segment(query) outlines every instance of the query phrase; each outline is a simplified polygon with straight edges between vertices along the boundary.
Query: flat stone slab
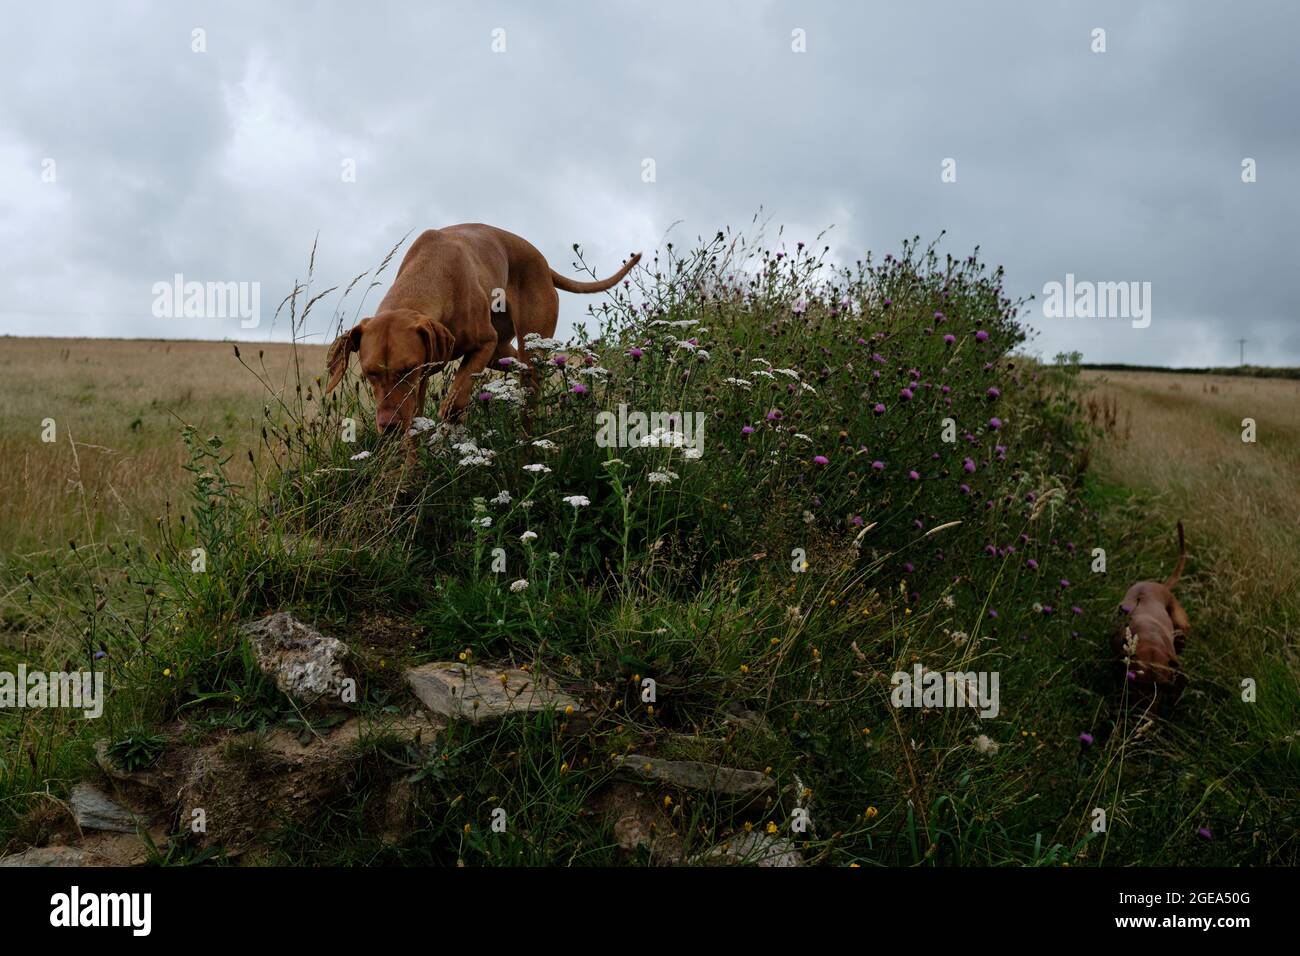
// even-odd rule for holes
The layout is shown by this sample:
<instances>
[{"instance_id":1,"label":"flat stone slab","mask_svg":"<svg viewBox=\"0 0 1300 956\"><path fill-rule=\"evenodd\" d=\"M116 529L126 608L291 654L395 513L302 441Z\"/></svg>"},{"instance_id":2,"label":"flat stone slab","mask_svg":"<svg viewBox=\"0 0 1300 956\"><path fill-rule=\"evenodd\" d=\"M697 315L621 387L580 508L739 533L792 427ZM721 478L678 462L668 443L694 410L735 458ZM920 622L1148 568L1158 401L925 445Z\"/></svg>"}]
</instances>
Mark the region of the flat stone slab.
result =
<instances>
[{"instance_id":1,"label":"flat stone slab","mask_svg":"<svg viewBox=\"0 0 1300 956\"><path fill-rule=\"evenodd\" d=\"M737 797L753 797L765 795L775 789L775 782L761 772L744 770L695 761L676 761L635 754L630 754L616 758L616 762L626 771L642 779L665 784L678 788L705 791Z\"/></svg>"},{"instance_id":2,"label":"flat stone slab","mask_svg":"<svg viewBox=\"0 0 1300 956\"><path fill-rule=\"evenodd\" d=\"M348 646L340 640L323 635L286 612L279 612L244 625L240 631L251 643L261 669L274 677L277 687L284 693L304 703L341 703L343 684L346 676L342 662L349 652Z\"/></svg>"},{"instance_id":3,"label":"flat stone slab","mask_svg":"<svg viewBox=\"0 0 1300 956\"><path fill-rule=\"evenodd\" d=\"M84 830L101 830L128 833L135 833L139 824L135 814L120 805L89 783L81 782L74 786L70 795L70 803L78 825Z\"/></svg>"},{"instance_id":4,"label":"flat stone slab","mask_svg":"<svg viewBox=\"0 0 1300 956\"><path fill-rule=\"evenodd\" d=\"M757 831L735 833L708 852L692 859L691 863L697 865L714 866L802 867L803 860L796 845L785 838Z\"/></svg>"},{"instance_id":5,"label":"flat stone slab","mask_svg":"<svg viewBox=\"0 0 1300 956\"><path fill-rule=\"evenodd\" d=\"M548 680L521 669L500 669L478 664L455 662L435 662L407 670L405 677L415 694L429 709L450 719L462 719L474 724L490 723L510 714L536 712L554 708L563 710L569 707L579 710L581 702L559 690Z\"/></svg>"},{"instance_id":6,"label":"flat stone slab","mask_svg":"<svg viewBox=\"0 0 1300 956\"><path fill-rule=\"evenodd\" d=\"M0 867L79 867L88 865L88 854L79 848L70 846L34 847L25 851L0 858Z\"/></svg>"}]
</instances>

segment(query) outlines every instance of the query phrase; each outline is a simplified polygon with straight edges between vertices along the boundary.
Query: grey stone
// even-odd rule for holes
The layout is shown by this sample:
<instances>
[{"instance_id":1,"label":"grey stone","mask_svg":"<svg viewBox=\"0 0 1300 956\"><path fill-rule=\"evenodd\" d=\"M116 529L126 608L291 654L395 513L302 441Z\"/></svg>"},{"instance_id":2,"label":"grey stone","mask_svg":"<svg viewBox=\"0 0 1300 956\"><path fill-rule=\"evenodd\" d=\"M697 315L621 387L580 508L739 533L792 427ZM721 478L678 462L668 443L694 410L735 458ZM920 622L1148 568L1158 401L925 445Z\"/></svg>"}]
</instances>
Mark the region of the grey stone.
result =
<instances>
[{"instance_id":1,"label":"grey stone","mask_svg":"<svg viewBox=\"0 0 1300 956\"><path fill-rule=\"evenodd\" d=\"M563 710L571 706L575 712L581 707L578 700L560 691L548 680L521 669L499 669L483 665L454 662L435 662L407 670L405 676L413 691L430 710L449 718L466 720L473 724L489 723L512 713L530 713L553 708Z\"/></svg>"},{"instance_id":2,"label":"grey stone","mask_svg":"<svg viewBox=\"0 0 1300 956\"><path fill-rule=\"evenodd\" d=\"M120 805L89 783L81 782L74 786L70 795L70 802L77 824L84 830L102 830L127 833L134 833L137 829L137 819L134 813Z\"/></svg>"},{"instance_id":3,"label":"grey stone","mask_svg":"<svg viewBox=\"0 0 1300 956\"><path fill-rule=\"evenodd\" d=\"M787 839L756 831L734 833L713 849L690 860L695 865L719 866L748 865L762 867L803 867L803 860L796 845Z\"/></svg>"},{"instance_id":4,"label":"grey stone","mask_svg":"<svg viewBox=\"0 0 1300 956\"><path fill-rule=\"evenodd\" d=\"M327 637L283 611L242 626L242 633L250 640L261 669L274 677L277 687L286 694L301 702L309 704L320 702L342 704L341 695L346 675L341 661L349 654L348 646L337 638Z\"/></svg>"},{"instance_id":5,"label":"grey stone","mask_svg":"<svg viewBox=\"0 0 1300 956\"><path fill-rule=\"evenodd\" d=\"M86 852L78 848L69 846L52 846L50 847L35 847L22 852L0 858L0 867L78 867L86 865L88 861Z\"/></svg>"},{"instance_id":6,"label":"grey stone","mask_svg":"<svg viewBox=\"0 0 1300 956\"><path fill-rule=\"evenodd\" d=\"M775 790L775 782L763 773L692 761L675 761L635 754L618 757L616 762L629 773L641 778L683 789L698 790L739 797L757 797Z\"/></svg>"}]
</instances>

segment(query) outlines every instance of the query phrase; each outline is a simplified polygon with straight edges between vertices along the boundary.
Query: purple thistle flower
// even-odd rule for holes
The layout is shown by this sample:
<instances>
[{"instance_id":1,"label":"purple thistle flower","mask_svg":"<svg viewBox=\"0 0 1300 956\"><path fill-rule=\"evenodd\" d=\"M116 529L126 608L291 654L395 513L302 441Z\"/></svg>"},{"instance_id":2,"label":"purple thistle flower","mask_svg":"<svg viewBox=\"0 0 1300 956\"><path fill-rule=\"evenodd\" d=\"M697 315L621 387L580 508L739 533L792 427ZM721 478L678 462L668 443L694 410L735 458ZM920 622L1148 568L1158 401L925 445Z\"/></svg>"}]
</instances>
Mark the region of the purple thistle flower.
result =
<instances>
[{"instance_id":1,"label":"purple thistle flower","mask_svg":"<svg viewBox=\"0 0 1300 956\"><path fill-rule=\"evenodd\" d=\"M943 340L946 344L951 345L955 343L956 339L953 334L950 333L943 336Z\"/></svg>"},{"instance_id":2,"label":"purple thistle flower","mask_svg":"<svg viewBox=\"0 0 1300 956\"><path fill-rule=\"evenodd\" d=\"M993 417L989 419L988 424L991 429L996 430L1000 429L1003 423L998 417ZM999 445L999 449L1003 450Z\"/></svg>"},{"instance_id":3,"label":"purple thistle flower","mask_svg":"<svg viewBox=\"0 0 1300 956\"><path fill-rule=\"evenodd\" d=\"M900 390L900 398L905 401L910 401L914 396L910 388L905 387Z\"/></svg>"},{"instance_id":4,"label":"purple thistle flower","mask_svg":"<svg viewBox=\"0 0 1300 956\"><path fill-rule=\"evenodd\" d=\"M963 470L967 473L974 473L976 470L976 466L974 461L968 457L963 461Z\"/></svg>"},{"instance_id":5,"label":"purple thistle flower","mask_svg":"<svg viewBox=\"0 0 1300 956\"><path fill-rule=\"evenodd\" d=\"M882 461L877 460L873 461L871 466L873 470L878 471L883 471L885 466Z\"/></svg>"},{"instance_id":6,"label":"purple thistle flower","mask_svg":"<svg viewBox=\"0 0 1300 956\"><path fill-rule=\"evenodd\" d=\"M1079 734L1079 741L1085 746L1091 746L1094 742L1094 736L1086 731Z\"/></svg>"},{"instance_id":7,"label":"purple thistle flower","mask_svg":"<svg viewBox=\"0 0 1300 956\"><path fill-rule=\"evenodd\" d=\"M987 391L986 394L989 399L995 399L999 398L1001 394L1000 390L995 386L990 386Z\"/></svg>"},{"instance_id":8,"label":"purple thistle flower","mask_svg":"<svg viewBox=\"0 0 1300 956\"><path fill-rule=\"evenodd\" d=\"M913 573L915 569L913 564L910 562L906 562L903 566L904 571L909 574Z\"/></svg>"},{"instance_id":9,"label":"purple thistle flower","mask_svg":"<svg viewBox=\"0 0 1300 956\"><path fill-rule=\"evenodd\" d=\"M989 336L987 331L981 329L977 331L975 335L976 341L981 342L986 342Z\"/></svg>"},{"instance_id":10,"label":"purple thistle flower","mask_svg":"<svg viewBox=\"0 0 1300 956\"><path fill-rule=\"evenodd\" d=\"M817 455L813 457L813 462L818 465L822 465L823 466L828 464L829 460L826 456L822 455Z\"/></svg>"},{"instance_id":11,"label":"purple thistle flower","mask_svg":"<svg viewBox=\"0 0 1300 956\"><path fill-rule=\"evenodd\" d=\"M999 615L997 609L990 608L987 613L989 618L997 619Z\"/></svg>"},{"instance_id":12,"label":"purple thistle flower","mask_svg":"<svg viewBox=\"0 0 1300 956\"><path fill-rule=\"evenodd\" d=\"M918 472L914 470L910 470L908 474L910 480L916 481L920 479L920 476Z\"/></svg>"},{"instance_id":13,"label":"purple thistle flower","mask_svg":"<svg viewBox=\"0 0 1300 956\"><path fill-rule=\"evenodd\" d=\"M587 387L581 383L576 383L570 391L574 394L580 396L586 395L588 391Z\"/></svg>"},{"instance_id":14,"label":"purple thistle flower","mask_svg":"<svg viewBox=\"0 0 1300 956\"><path fill-rule=\"evenodd\" d=\"M1064 578L1059 581L1059 586L1063 589L1067 588L1071 585L1068 579L1064 579Z\"/></svg>"},{"instance_id":15,"label":"purple thistle flower","mask_svg":"<svg viewBox=\"0 0 1300 956\"><path fill-rule=\"evenodd\" d=\"M1072 613L1076 615L1083 615L1083 609L1076 605L1071 608Z\"/></svg>"},{"instance_id":16,"label":"purple thistle flower","mask_svg":"<svg viewBox=\"0 0 1300 956\"><path fill-rule=\"evenodd\" d=\"M754 433L754 429L752 426L746 425L741 428L741 434L747 436Z\"/></svg>"},{"instance_id":17,"label":"purple thistle flower","mask_svg":"<svg viewBox=\"0 0 1300 956\"><path fill-rule=\"evenodd\" d=\"M552 357L552 364L559 366L565 366L567 362L567 355L559 354Z\"/></svg>"},{"instance_id":18,"label":"purple thistle flower","mask_svg":"<svg viewBox=\"0 0 1300 956\"><path fill-rule=\"evenodd\" d=\"M487 391L483 391L478 394L477 398L482 402L489 402L492 398L492 393Z\"/></svg>"},{"instance_id":19,"label":"purple thistle flower","mask_svg":"<svg viewBox=\"0 0 1300 956\"><path fill-rule=\"evenodd\" d=\"M875 414L879 415L886 413L886 406L882 403L876 403L873 410Z\"/></svg>"},{"instance_id":20,"label":"purple thistle flower","mask_svg":"<svg viewBox=\"0 0 1300 956\"><path fill-rule=\"evenodd\" d=\"M628 355L634 360L639 360L643 357L644 353L642 349L634 346L628 350Z\"/></svg>"},{"instance_id":21,"label":"purple thistle flower","mask_svg":"<svg viewBox=\"0 0 1300 956\"><path fill-rule=\"evenodd\" d=\"M961 493L969 495L971 492L969 485L963 483L959 485L959 489Z\"/></svg>"},{"instance_id":22,"label":"purple thistle flower","mask_svg":"<svg viewBox=\"0 0 1300 956\"><path fill-rule=\"evenodd\" d=\"M1197 832L1199 836L1206 840L1213 841L1213 836L1209 827L1200 827Z\"/></svg>"},{"instance_id":23,"label":"purple thistle flower","mask_svg":"<svg viewBox=\"0 0 1300 956\"><path fill-rule=\"evenodd\" d=\"M1027 561L1027 565L1030 570L1037 570L1039 565L1037 561L1033 558L1029 558Z\"/></svg>"}]
</instances>

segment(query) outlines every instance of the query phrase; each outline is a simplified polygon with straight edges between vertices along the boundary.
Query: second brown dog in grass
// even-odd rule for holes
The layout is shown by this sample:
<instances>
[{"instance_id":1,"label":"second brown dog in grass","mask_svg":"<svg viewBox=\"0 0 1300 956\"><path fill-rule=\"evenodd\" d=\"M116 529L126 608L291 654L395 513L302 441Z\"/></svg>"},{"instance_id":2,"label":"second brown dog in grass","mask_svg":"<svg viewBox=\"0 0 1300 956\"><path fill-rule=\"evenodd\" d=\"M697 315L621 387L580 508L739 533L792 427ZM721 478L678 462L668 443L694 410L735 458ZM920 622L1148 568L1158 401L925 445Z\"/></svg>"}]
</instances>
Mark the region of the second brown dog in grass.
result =
<instances>
[{"instance_id":1,"label":"second brown dog in grass","mask_svg":"<svg viewBox=\"0 0 1300 956\"><path fill-rule=\"evenodd\" d=\"M485 224L462 224L422 233L405 254L392 286L374 314L336 338L326 358L330 375L326 391L332 390L343 377L350 354L358 351L361 370L376 399L376 429L406 435L414 417L423 413L427 378L455 359L461 360L440 413L445 421L458 421L466 410L473 376L506 357L524 364L529 384L535 384L523 341L531 332L548 339L556 331L559 303L557 289L578 293L597 293L615 286L640 261L637 253L612 277L594 282L574 281L551 270L541 252L521 237Z\"/></svg>"},{"instance_id":2,"label":"second brown dog in grass","mask_svg":"<svg viewBox=\"0 0 1300 956\"><path fill-rule=\"evenodd\" d=\"M1174 570L1166 582L1141 581L1129 588L1119 609L1123 618L1112 640L1112 647L1117 657L1123 660L1131 693L1139 702L1157 700L1163 705L1170 705L1177 701L1187 683L1180 659L1191 626L1188 617L1171 590L1178 582L1185 565L1186 553L1183 524L1177 524L1179 554Z\"/></svg>"}]
</instances>

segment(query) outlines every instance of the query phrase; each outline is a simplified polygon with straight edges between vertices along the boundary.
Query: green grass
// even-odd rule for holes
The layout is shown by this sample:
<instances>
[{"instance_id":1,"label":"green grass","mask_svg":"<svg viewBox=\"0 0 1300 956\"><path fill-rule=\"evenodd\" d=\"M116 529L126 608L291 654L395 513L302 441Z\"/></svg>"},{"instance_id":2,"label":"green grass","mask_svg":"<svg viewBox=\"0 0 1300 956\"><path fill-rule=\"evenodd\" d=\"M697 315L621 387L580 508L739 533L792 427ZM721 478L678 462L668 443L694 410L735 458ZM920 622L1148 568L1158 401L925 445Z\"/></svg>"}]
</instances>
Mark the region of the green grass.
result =
<instances>
[{"instance_id":1,"label":"green grass","mask_svg":"<svg viewBox=\"0 0 1300 956\"><path fill-rule=\"evenodd\" d=\"M1249 709L1233 702L1233 673L1198 657L1195 689L1173 719L1141 738L1122 703L1105 642L1127 583L1169 567L1171 542L1132 531L1157 504L1086 468L1096 435L1082 420L1077 367L1043 367L1014 354L1023 337L996 271L907 243L901 256L835 273L802 248L782 256L723 235L683 255L665 254L601 310L597 338L567 348L568 363L550 366L528 432L510 400L475 401L464 436L491 456L426 444L414 470L402 470L403 451L366 430L371 412L352 378L322 403L317 381L280 393L253 432L264 453L237 483L227 441L186 428L191 499L166 515L149 543L96 540L5 564L5 627L41 641L11 658L105 668L111 692L106 716L94 726L50 711L0 716L0 831L17 836L46 791L61 795L87 769L94 737L147 757L149 728L185 719L196 740L310 725L259 671L236 631L240 621L283 608L350 642L360 671L362 715L413 709L399 675L408 664L454 658L539 666L591 705L591 727L574 735L550 714L485 729L454 726L428 751L380 736L358 746L339 795L311 818L265 834L265 860L294 864L597 865L647 861L618 851L608 820L593 809L623 752L708 760L767 773L811 808L812 831L797 834L809 859L832 865L1194 865L1296 862L1293 744L1278 743L1298 726L1293 701ZM793 833L786 799L739 812L716 799L649 788L690 858L739 825ZM895 709L889 675L917 663L936 670L998 672L1001 712L985 721L968 709ZM678 448L599 448L595 412L623 404L645 411L703 411L708 417L703 457L692 461ZM381 801L393 779L411 782L416 808L400 841L381 840ZM203 851L179 841L159 862L206 861ZM238 759L259 760L256 738L237 738ZM339 441L347 417L361 422L356 445ZM1294 664L1278 656L1276 681L1295 681ZM1107 547L1107 574L1090 569L1099 541ZM726 719L737 706L759 715L749 724ZM1109 828L1093 833L1094 809L1105 809ZM956 442L944 442L944 418L956 421ZM490 828L497 807L508 822L503 834Z\"/></svg>"}]
</instances>

